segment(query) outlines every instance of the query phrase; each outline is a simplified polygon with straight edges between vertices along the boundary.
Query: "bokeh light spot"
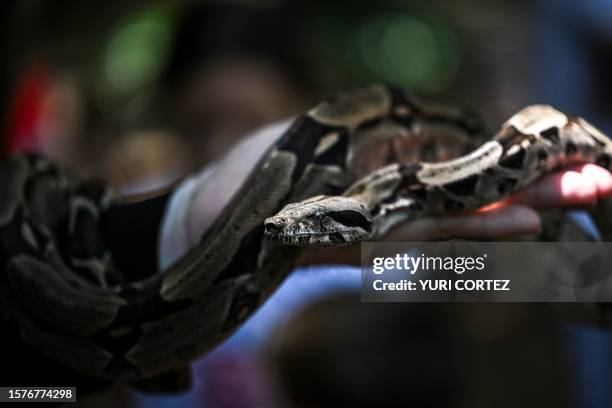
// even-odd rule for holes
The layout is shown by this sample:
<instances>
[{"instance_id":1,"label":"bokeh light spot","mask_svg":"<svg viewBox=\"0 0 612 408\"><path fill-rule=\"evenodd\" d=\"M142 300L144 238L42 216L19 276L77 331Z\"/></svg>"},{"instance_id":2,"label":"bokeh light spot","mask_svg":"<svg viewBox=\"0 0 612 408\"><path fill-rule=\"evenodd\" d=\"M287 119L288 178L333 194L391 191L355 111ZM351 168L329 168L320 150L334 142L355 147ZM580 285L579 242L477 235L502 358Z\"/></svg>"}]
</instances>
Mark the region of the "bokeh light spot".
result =
<instances>
[{"instance_id":1,"label":"bokeh light spot","mask_svg":"<svg viewBox=\"0 0 612 408\"><path fill-rule=\"evenodd\" d=\"M427 89L438 90L446 88L457 74L460 63L460 58L457 43L451 30L443 24L434 20L418 16L406 15L382 15L371 19L364 24L356 37L360 56L363 63L376 75L382 79L410 86L414 86Z\"/></svg>"},{"instance_id":2,"label":"bokeh light spot","mask_svg":"<svg viewBox=\"0 0 612 408\"><path fill-rule=\"evenodd\" d=\"M171 30L164 16L157 13L145 13L141 17L127 23L118 29L111 39L105 57L105 72L110 85L119 90L132 90L153 81L158 75L165 60L170 42Z\"/></svg>"}]
</instances>

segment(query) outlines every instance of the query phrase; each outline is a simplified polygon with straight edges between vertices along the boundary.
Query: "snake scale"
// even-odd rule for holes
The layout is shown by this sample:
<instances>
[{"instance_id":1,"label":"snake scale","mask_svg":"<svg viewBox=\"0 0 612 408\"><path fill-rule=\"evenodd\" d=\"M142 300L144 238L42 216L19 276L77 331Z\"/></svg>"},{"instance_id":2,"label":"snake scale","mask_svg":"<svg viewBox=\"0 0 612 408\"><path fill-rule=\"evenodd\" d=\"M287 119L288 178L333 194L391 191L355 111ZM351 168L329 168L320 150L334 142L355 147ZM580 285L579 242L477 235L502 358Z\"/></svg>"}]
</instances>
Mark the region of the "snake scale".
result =
<instances>
[{"instance_id":1,"label":"snake scale","mask_svg":"<svg viewBox=\"0 0 612 408\"><path fill-rule=\"evenodd\" d=\"M428 102L400 90L373 86L332 97L297 118L261 159L230 204L197 245L167 270L138 281L127 281L115 267L97 228L101 212L118 202L112 192L99 182L81 180L44 158L30 155L14 156L0 160L0 256L5 266L0 283L0 302L5 319L14 323L23 341L63 365L93 376L157 388L162 378L168 387L184 387L190 362L210 350L234 331L272 292L291 270L302 246L339 246L379 237L396 224L428 214L440 214L468 210L503 198L557 167L575 162L593 162L609 169L612 161L612 144L607 137L581 118L568 116L547 106L531 106L512 116L495 136L474 149L483 139L483 127L475 116L453 105ZM457 158L434 163L416 162L415 158ZM368 153L382 146L385 152L368 161ZM463 146L447 154L439 152L454 144ZM602 211L599 218L605 224L607 211ZM434 135L431 141L413 142ZM416 156L409 150L422 149Z\"/></svg>"}]
</instances>

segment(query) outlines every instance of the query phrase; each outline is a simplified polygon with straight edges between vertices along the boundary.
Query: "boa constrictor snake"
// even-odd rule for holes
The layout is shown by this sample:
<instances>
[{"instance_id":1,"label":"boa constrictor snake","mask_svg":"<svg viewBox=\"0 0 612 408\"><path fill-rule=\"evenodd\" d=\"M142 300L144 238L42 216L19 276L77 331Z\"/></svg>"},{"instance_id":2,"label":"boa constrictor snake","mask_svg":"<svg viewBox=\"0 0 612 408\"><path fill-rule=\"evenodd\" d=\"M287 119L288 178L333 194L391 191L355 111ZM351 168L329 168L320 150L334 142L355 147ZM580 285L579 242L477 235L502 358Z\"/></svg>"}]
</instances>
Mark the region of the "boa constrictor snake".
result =
<instances>
[{"instance_id":1,"label":"boa constrictor snake","mask_svg":"<svg viewBox=\"0 0 612 408\"><path fill-rule=\"evenodd\" d=\"M290 127L264 155L222 215L202 238L200 243L168 269L139 281L127 281L115 267L98 230L99 214L117 202L111 192L101 183L80 180L42 157L16 155L0 161L0 257L6 266L0 281L0 301L5 318L14 322L23 341L47 356L77 371L123 382L159 385L158 379L182 382L190 362L221 342L262 303L290 271L302 246L335 246L378 237L395 224L427 214L438 214L465 210L498 200L529 184L547 171L572 162L592 162L611 168L612 141L581 118L570 117L546 106L529 107L514 115L492 139L473 150L483 139L483 129L476 117L454 106L424 102L405 92L377 85L331 98L296 119ZM450 144L448 136L463 148L446 154L434 153L433 158L462 157L438 163L408 162L420 158L432 158L431 152ZM417 142L421 150L417 156L401 148L406 139L414 150L414 139L436 135L433 141ZM375 160L362 160L380 145L385 147Z\"/></svg>"}]
</instances>

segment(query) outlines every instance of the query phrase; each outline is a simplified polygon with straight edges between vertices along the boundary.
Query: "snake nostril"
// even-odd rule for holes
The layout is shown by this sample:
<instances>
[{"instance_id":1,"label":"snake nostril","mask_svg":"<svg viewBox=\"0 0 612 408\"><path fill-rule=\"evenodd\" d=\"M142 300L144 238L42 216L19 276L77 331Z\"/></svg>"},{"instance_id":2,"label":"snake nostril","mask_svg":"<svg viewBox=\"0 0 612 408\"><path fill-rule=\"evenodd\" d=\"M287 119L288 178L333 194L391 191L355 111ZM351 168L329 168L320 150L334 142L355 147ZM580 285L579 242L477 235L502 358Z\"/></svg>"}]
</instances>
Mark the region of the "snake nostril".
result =
<instances>
[{"instance_id":1,"label":"snake nostril","mask_svg":"<svg viewBox=\"0 0 612 408\"><path fill-rule=\"evenodd\" d=\"M266 220L264 225L265 229L268 234L278 234L282 232L282 228L284 227L284 223L282 220L278 219L273 219L275 220Z\"/></svg>"}]
</instances>

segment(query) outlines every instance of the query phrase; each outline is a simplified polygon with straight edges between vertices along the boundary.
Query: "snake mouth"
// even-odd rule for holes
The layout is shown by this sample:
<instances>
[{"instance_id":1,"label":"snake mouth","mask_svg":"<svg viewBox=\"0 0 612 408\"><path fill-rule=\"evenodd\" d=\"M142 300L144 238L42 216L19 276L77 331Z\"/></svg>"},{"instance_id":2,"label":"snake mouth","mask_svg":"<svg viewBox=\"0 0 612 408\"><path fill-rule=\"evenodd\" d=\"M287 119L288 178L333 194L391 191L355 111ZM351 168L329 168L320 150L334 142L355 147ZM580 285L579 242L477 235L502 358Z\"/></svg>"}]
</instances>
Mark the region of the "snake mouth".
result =
<instances>
[{"instance_id":1,"label":"snake mouth","mask_svg":"<svg viewBox=\"0 0 612 408\"><path fill-rule=\"evenodd\" d=\"M269 233L267 229L265 233L265 238L269 241L280 243L286 245L304 246L313 247L338 247L349 246L355 243L357 241L351 236L356 234L333 232L314 232L289 234L281 233Z\"/></svg>"},{"instance_id":2,"label":"snake mouth","mask_svg":"<svg viewBox=\"0 0 612 408\"><path fill-rule=\"evenodd\" d=\"M312 246L311 242L311 236L307 234L297 235L275 234L271 234L266 232L265 237L268 241L279 243L286 245L305 246Z\"/></svg>"},{"instance_id":3,"label":"snake mouth","mask_svg":"<svg viewBox=\"0 0 612 408\"><path fill-rule=\"evenodd\" d=\"M306 234L302 235L294 235L290 236L277 234L279 235L266 235L266 239L269 241L285 245L308 247L317 247L321 248L328 247L341 247L353 245L353 242L344 240L340 242L329 240L316 239L316 236Z\"/></svg>"}]
</instances>

